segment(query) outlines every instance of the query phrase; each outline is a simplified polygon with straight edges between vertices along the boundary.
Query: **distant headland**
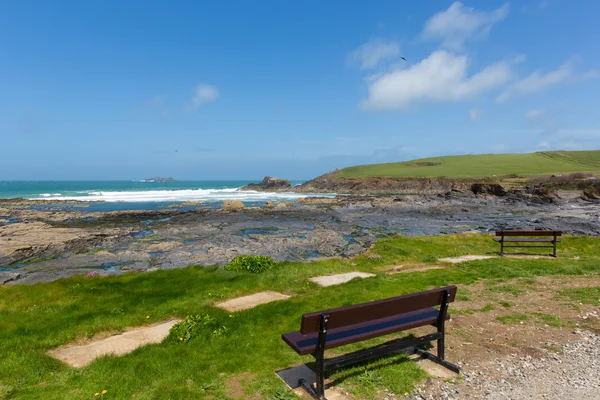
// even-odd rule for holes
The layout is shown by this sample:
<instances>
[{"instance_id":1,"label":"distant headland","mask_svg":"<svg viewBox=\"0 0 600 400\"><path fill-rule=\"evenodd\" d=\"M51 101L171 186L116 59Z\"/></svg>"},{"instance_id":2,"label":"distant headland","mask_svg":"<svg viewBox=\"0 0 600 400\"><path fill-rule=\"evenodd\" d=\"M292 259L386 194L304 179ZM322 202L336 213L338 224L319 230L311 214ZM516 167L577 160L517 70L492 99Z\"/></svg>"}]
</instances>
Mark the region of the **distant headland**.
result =
<instances>
[{"instance_id":1,"label":"distant headland","mask_svg":"<svg viewBox=\"0 0 600 400\"><path fill-rule=\"evenodd\" d=\"M141 182L176 182L177 180L171 177L151 177L153 178L143 179L142 178Z\"/></svg>"}]
</instances>

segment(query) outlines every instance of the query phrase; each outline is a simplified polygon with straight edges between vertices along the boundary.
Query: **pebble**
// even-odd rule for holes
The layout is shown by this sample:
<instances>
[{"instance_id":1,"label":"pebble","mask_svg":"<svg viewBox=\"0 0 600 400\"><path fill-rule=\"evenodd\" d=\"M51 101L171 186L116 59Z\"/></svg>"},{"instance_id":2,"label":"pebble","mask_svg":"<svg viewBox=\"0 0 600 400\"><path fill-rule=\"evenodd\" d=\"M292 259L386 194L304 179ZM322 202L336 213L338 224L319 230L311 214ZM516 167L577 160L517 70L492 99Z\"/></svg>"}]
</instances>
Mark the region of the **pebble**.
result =
<instances>
[{"instance_id":1,"label":"pebble","mask_svg":"<svg viewBox=\"0 0 600 400\"><path fill-rule=\"evenodd\" d=\"M405 398L410 400L461 399L482 398L487 400L522 399L600 399L600 336L576 327L573 333L580 335L576 341L563 346L560 354L550 353L545 357L534 358L530 356L519 357L515 353L511 357L495 360L495 364L500 367L487 370L463 371L462 375L464 379L453 382L427 382L417 387L413 393Z\"/></svg>"}]
</instances>

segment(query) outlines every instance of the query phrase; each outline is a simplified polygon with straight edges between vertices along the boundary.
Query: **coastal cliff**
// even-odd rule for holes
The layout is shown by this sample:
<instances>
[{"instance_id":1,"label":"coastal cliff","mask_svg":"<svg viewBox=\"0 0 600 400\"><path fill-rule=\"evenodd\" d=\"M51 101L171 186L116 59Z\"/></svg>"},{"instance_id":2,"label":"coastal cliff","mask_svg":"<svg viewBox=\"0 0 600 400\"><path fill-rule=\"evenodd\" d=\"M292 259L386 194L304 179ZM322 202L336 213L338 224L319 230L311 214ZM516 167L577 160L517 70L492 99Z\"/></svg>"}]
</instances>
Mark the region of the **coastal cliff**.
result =
<instances>
[{"instance_id":1,"label":"coastal cliff","mask_svg":"<svg viewBox=\"0 0 600 400\"><path fill-rule=\"evenodd\" d=\"M468 190L473 182L472 180L462 180L442 178L388 178L380 177L358 178L346 178L338 176L337 171L333 171L320 176L293 188L293 191L299 193L327 193L350 194L358 195L363 194L417 193L420 194L428 194L454 190ZM485 178L478 181L486 183L489 179Z\"/></svg>"}]
</instances>

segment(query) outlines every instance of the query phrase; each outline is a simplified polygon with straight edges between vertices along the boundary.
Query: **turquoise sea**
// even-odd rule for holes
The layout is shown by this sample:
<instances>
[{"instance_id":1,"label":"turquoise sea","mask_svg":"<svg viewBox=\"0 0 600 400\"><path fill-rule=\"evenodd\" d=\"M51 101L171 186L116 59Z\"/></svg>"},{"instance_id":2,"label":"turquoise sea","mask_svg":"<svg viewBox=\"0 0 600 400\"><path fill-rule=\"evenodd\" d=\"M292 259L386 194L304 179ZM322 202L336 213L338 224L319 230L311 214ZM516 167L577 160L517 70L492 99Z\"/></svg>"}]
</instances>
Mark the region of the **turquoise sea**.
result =
<instances>
[{"instance_id":1,"label":"turquoise sea","mask_svg":"<svg viewBox=\"0 0 600 400\"><path fill-rule=\"evenodd\" d=\"M135 209L156 209L166 207L173 204L190 201L200 201L209 205L217 205L226 200L240 200L249 205L259 205L268 200L287 200L291 201L308 195L292 193L270 193L250 191L241 191L240 188L251 182L256 183L260 181L233 180L229 181L213 181L187 181L165 182L135 181L0 181L0 198L20 198L40 200L53 200L53 208L57 200L73 205L75 200L93 202L84 206L90 211L101 211ZM303 181L292 181L292 185L299 185Z\"/></svg>"}]
</instances>

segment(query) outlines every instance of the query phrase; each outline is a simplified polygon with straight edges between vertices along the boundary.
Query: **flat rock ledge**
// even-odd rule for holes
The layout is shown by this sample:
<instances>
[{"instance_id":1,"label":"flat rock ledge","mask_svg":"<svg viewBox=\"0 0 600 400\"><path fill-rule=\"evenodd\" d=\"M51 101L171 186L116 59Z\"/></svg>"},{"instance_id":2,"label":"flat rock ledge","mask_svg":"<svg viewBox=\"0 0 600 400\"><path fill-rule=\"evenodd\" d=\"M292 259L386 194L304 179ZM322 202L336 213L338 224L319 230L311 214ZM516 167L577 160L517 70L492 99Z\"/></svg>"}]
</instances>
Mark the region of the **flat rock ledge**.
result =
<instances>
[{"instance_id":1,"label":"flat rock ledge","mask_svg":"<svg viewBox=\"0 0 600 400\"><path fill-rule=\"evenodd\" d=\"M172 326L181 321L175 319L155 325L135 328L128 330L123 333L82 345L67 345L48 351L49 355L76 368L84 367L99 357L111 354L114 355L123 355L129 353L142 346L149 344L155 344L160 343L167 337Z\"/></svg>"},{"instance_id":2,"label":"flat rock ledge","mask_svg":"<svg viewBox=\"0 0 600 400\"><path fill-rule=\"evenodd\" d=\"M360 272L352 272L348 273L324 276L310 278L309 280L319 285L324 287L342 284L350 281L356 278L365 278L374 277L375 275L370 273Z\"/></svg>"},{"instance_id":3,"label":"flat rock ledge","mask_svg":"<svg viewBox=\"0 0 600 400\"><path fill-rule=\"evenodd\" d=\"M269 303L275 301L289 299L291 296L276 292L270 291L263 291L265 292L260 292L250 295L232 299L216 304L217 307L224 309L230 312L240 311L253 308L259 305Z\"/></svg>"},{"instance_id":4,"label":"flat rock ledge","mask_svg":"<svg viewBox=\"0 0 600 400\"><path fill-rule=\"evenodd\" d=\"M7 271L3 271L5 272L0 272L0 286L6 283L13 281L15 281L20 278L21 274L17 272Z\"/></svg>"},{"instance_id":5,"label":"flat rock ledge","mask_svg":"<svg viewBox=\"0 0 600 400\"><path fill-rule=\"evenodd\" d=\"M454 264L478 260L483 260L488 259L497 258L496 256L474 255L466 255L464 256L441 258L437 260L441 262L446 262Z\"/></svg>"}]
</instances>

